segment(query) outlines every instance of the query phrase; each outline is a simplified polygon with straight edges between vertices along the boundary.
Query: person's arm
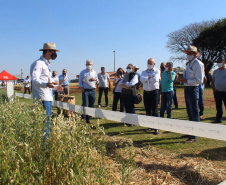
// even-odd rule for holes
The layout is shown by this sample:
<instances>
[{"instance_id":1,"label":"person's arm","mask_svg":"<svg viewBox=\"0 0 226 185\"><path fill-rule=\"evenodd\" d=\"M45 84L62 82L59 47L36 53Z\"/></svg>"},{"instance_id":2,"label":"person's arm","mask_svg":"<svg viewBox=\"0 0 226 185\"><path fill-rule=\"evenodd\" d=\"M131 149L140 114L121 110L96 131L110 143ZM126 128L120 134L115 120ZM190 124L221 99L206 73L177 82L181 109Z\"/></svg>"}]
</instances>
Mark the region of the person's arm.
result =
<instances>
[{"instance_id":1,"label":"person's arm","mask_svg":"<svg viewBox=\"0 0 226 185\"><path fill-rule=\"evenodd\" d=\"M130 82L126 82L127 87L129 87L133 86L138 83L138 77L136 74L131 80Z\"/></svg>"},{"instance_id":2,"label":"person's arm","mask_svg":"<svg viewBox=\"0 0 226 185\"><path fill-rule=\"evenodd\" d=\"M57 77L56 76L57 80L58 81L52 83L55 85L59 85L59 78Z\"/></svg>"},{"instance_id":3,"label":"person's arm","mask_svg":"<svg viewBox=\"0 0 226 185\"><path fill-rule=\"evenodd\" d=\"M216 91L214 84L215 80L215 78L213 78L211 84L212 89L213 93Z\"/></svg>"},{"instance_id":4,"label":"person's arm","mask_svg":"<svg viewBox=\"0 0 226 185\"><path fill-rule=\"evenodd\" d=\"M174 83L175 79L176 74L172 72L169 73L169 78L168 82L172 83L173 81Z\"/></svg>"},{"instance_id":5,"label":"person's arm","mask_svg":"<svg viewBox=\"0 0 226 185\"><path fill-rule=\"evenodd\" d=\"M148 83L148 76L147 76L145 71L144 70L141 74L140 81L143 83Z\"/></svg>"},{"instance_id":6,"label":"person's arm","mask_svg":"<svg viewBox=\"0 0 226 185\"><path fill-rule=\"evenodd\" d=\"M82 91L83 92L84 92L83 79L83 75L84 75L82 71L81 70L79 77L79 87Z\"/></svg>"},{"instance_id":7,"label":"person's arm","mask_svg":"<svg viewBox=\"0 0 226 185\"><path fill-rule=\"evenodd\" d=\"M149 77L148 82L149 84L153 84L160 81L160 70L156 70L156 71L153 76Z\"/></svg>"},{"instance_id":8,"label":"person's arm","mask_svg":"<svg viewBox=\"0 0 226 185\"><path fill-rule=\"evenodd\" d=\"M59 78L59 84L60 84L65 81L65 79L63 75L60 75ZM63 79L61 81L60 79L63 77Z\"/></svg>"}]
</instances>

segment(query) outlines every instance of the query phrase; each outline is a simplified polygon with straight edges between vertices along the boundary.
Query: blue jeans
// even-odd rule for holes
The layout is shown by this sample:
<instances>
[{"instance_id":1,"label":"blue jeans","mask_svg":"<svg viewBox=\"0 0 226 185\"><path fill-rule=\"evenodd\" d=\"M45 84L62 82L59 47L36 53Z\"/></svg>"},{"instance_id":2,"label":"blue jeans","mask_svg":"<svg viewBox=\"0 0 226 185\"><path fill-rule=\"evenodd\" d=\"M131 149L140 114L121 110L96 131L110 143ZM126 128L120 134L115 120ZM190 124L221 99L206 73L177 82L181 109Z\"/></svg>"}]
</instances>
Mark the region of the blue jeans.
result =
<instances>
[{"instance_id":1,"label":"blue jeans","mask_svg":"<svg viewBox=\"0 0 226 185\"><path fill-rule=\"evenodd\" d=\"M176 108L178 108L178 104L176 92L176 86L174 86L173 91L174 89L174 94L173 99L175 107Z\"/></svg>"},{"instance_id":2,"label":"blue jeans","mask_svg":"<svg viewBox=\"0 0 226 185\"><path fill-rule=\"evenodd\" d=\"M123 96L122 99L125 107L126 113L130 113L135 114L134 99L134 97L130 96Z\"/></svg>"},{"instance_id":3,"label":"blue jeans","mask_svg":"<svg viewBox=\"0 0 226 185\"><path fill-rule=\"evenodd\" d=\"M161 104L160 113L160 117L164 117L164 113L167 109L167 118L171 118L172 108L172 101L174 93L174 91L170 91L168 92L162 92L161 97Z\"/></svg>"},{"instance_id":4,"label":"blue jeans","mask_svg":"<svg viewBox=\"0 0 226 185\"><path fill-rule=\"evenodd\" d=\"M42 101L43 106L46 111L48 117L46 122L45 123L44 135L44 139L46 142L46 138L49 137L50 137L50 131L51 123L50 118L52 107L52 101Z\"/></svg>"},{"instance_id":5,"label":"blue jeans","mask_svg":"<svg viewBox=\"0 0 226 185\"><path fill-rule=\"evenodd\" d=\"M185 95L186 107L188 115L190 121L195 121L199 122L200 121L198 105L199 97L199 88L197 87L185 87ZM190 136L189 139L195 139L198 137L196 136Z\"/></svg>"},{"instance_id":6,"label":"blue jeans","mask_svg":"<svg viewBox=\"0 0 226 185\"><path fill-rule=\"evenodd\" d=\"M217 113L216 117L216 121L221 123L222 121L223 109L223 105L222 103L223 101L226 108L226 92L219 91L215 91L214 94L214 96L216 104Z\"/></svg>"},{"instance_id":7,"label":"blue jeans","mask_svg":"<svg viewBox=\"0 0 226 185\"><path fill-rule=\"evenodd\" d=\"M203 95L203 89L201 88L199 88L199 102L198 103L200 111L199 112L199 113L201 117L204 113L204 108Z\"/></svg>"},{"instance_id":8,"label":"blue jeans","mask_svg":"<svg viewBox=\"0 0 226 185\"><path fill-rule=\"evenodd\" d=\"M113 103L112 111L117 111L117 106L119 99L120 101L120 112L124 112L124 106L123 101L121 95L121 93L119 92L114 92Z\"/></svg>"},{"instance_id":9,"label":"blue jeans","mask_svg":"<svg viewBox=\"0 0 226 185\"><path fill-rule=\"evenodd\" d=\"M94 89L89 89L91 90L87 89L88 90L84 89L86 90L82 93L82 102L83 100L82 106L87 107L87 106L90 107L94 107L95 103L96 95L96 90ZM90 120L91 118L92 117L87 115L86 120Z\"/></svg>"},{"instance_id":10,"label":"blue jeans","mask_svg":"<svg viewBox=\"0 0 226 185\"><path fill-rule=\"evenodd\" d=\"M146 112L146 115L151 116L159 117L158 110L159 94L159 90L154 90L152 91L144 91L143 95L143 99Z\"/></svg>"}]
</instances>

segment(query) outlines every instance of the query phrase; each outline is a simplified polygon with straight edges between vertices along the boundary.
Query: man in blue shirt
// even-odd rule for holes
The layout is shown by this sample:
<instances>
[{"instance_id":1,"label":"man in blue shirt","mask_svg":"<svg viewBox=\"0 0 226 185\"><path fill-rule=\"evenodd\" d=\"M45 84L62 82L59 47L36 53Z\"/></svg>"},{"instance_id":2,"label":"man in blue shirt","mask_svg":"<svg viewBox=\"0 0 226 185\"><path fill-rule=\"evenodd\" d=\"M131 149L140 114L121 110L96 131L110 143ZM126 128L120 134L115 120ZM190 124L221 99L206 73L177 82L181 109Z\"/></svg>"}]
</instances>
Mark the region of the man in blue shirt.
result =
<instances>
[{"instance_id":1,"label":"man in blue shirt","mask_svg":"<svg viewBox=\"0 0 226 185\"><path fill-rule=\"evenodd\" d=\"M68 70L64 69L63 68L62 75L59 76L59 83L63 88L63 92L59 94L61 94L69 95L69 87L70 79L68 75L67 76L67 71Z\"/></svg>"},{"instance_id":2,"label":"man in blue shirt","mask_svg":"<svg viewBox=\"0 0 226 185\"><path fill-rule=\"evenodd\" d=\"M183 72L183 78L178 78L177 82L183 82L185 87L184 91L185 95L186 108L187 110L188 116L190 121L195 121L200 122L199 112L198 108L199 94L199 90L198 86L203 83L204 75L204 64L199 60L197 58L200 54L195 46L190 45L187 50L182 51L187 55L188 62L186 66L186 68ZM197 141L197 136L191 135L189 135L187 141L184 142L188 143L192 143Z\"/></svg>"},{"instance_id":3,"label":"man in blue shirt","mask_svg":"<svg viewBox=\"0 0 226 185\"><path fill-rule=\"evenodd\" d=\"M86 69L82 70L79 76L79 87L81 88L82 92L82 106L89 107L94 107L95 103L96 95L96 83L98 83L98 79L97 74L94 70L92 70L93 65L93 61L91 59L87 59L89 60L86 60ZM90 120L91 120L91 116L86 116L86 123L88 123L92 124Z\"/></svg>"},{"instance_id":4,"label":"man in blue shirt","mask_svg":"<svg viewBox=\"0 0 226 185\"><path fill-rule=\"evenodd\" d=\"M165 71L162 72L161 83L161 102L160 117L164 117L164 112L167 111L167 118L171 118L172 108L172 101L174 93L173 89L173 85L176 74L172 71L173 69L173 63L171 62L167 62L165 67Z\"/></svg>"}]
</instances>

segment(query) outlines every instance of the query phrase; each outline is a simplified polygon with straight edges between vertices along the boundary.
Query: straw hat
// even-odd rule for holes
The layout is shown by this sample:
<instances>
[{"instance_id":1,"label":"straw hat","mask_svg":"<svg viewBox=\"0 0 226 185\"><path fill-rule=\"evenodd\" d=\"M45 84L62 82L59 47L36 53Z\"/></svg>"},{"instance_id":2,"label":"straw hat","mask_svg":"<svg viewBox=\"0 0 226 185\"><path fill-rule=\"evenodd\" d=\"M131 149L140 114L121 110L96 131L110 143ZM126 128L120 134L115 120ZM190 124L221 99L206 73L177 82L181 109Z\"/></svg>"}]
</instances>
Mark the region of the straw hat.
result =
<instances>
[{"instance_id":1,"label":"straw hat","mask_svg":"<svg viewBox=\"0 0 226 185\"><path fill-rule=\"evenodd\" d=\"M187 49L188 50L183 50L184 53L187 54L187 52L191 51L196 53L196 56L200 56L200 54L195 46L189 45Z\"/></svg>"},{"instance_id":2,"label":"straw hat","mask_svg":"<svg viewBox=\"0 0 226 185\"><path fill-rule=\"evenodd\" d=\"M134 66L134 69L138 69L136 70L141 69L136 66Z\"/></svg>"},{"instance_id":3,"label":"straw hat","mask_svg":"<svg viewBox=\"0 0 226 185\"><path fill-rule=\"evenodd\" d=\"M38 50L40 51L47 50L54 50L58 52L60 51L56 49L56 44L54 43L46 43L43 45L43 49Z\"/></svg>"}]
</instances>

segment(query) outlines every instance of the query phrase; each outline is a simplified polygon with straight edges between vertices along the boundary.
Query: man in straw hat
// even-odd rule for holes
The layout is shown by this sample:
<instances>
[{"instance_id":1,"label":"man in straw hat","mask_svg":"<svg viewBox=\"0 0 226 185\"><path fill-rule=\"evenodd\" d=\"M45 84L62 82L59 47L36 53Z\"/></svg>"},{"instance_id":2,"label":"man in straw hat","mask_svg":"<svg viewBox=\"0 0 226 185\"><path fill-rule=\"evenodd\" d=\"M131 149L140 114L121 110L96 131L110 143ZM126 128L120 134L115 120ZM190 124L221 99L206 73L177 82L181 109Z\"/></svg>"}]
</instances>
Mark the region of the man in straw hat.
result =
<instances>
[{"instance_id":1,"label":"man in straw hat","mask_svg":"<svg viewBox=\"0 0 226 185\"><path fill-rule=\"evenodd\" d=\"M43 51L43 55L37 60L33 63L31 64L30 71L31 76L32 84L33 97L36 101L41 100L45 110L46 110L49 119L51 114L52 104L53 98L52 89L54 89L60 92L64 89L62 87L58 85L54 85L51 80L51 76L50 61L48 60L55 60L57 57L57 53L55 53L60 51L56 49L56 47L55 43L45 43L42 50L41 48L39 51ZM46 125L44 139L47 136L50 130L50 122L47 122Z\"/></svg>"},{"instance_id":2,"label":"man in straw hat","mask_svg":"<svg viewBox=\"0 0 226 185\"><path fill-rule=\"evenodd\" d=\"M187 110L188 116L190 121L195 121L199 122L200 121L198 104L199 98L199 90L198 86L203 83L204 75L204 64L199 60L197 58L200 54L195 46L190 45L189 47L188 45L188 49L183 51L187 56L188 64L187 62L186 68L183 72L183 78L178 78L177 82L183 82L185 87L184 89L185 93L186 108ZM188 143L192 143L197 141L197 136L195 136L189 135L187 141L184 142Z\"/></svg>"}]
</instances>

